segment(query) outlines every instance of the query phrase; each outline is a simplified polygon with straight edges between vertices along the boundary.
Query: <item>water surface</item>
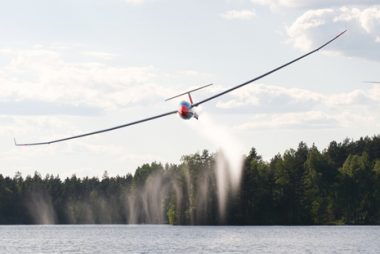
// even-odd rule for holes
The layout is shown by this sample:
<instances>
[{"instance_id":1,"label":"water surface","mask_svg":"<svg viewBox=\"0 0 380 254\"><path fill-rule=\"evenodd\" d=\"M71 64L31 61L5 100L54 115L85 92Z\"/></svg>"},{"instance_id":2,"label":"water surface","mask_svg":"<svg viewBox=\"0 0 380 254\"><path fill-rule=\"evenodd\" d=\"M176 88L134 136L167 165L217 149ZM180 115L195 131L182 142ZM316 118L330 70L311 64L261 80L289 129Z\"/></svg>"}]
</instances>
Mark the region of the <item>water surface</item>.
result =
<instances>
[{"instance_id":1,"label":"water surface","mask_svg":"<svg viewBox=\"0 0 380 254\"><path fill-rule=\"evenodd\" d=\"M380 253L380 226L242 226L180 226L158 225L53 225L39 226L0 226L0 253Z\"/></svg>"}]
</instances>

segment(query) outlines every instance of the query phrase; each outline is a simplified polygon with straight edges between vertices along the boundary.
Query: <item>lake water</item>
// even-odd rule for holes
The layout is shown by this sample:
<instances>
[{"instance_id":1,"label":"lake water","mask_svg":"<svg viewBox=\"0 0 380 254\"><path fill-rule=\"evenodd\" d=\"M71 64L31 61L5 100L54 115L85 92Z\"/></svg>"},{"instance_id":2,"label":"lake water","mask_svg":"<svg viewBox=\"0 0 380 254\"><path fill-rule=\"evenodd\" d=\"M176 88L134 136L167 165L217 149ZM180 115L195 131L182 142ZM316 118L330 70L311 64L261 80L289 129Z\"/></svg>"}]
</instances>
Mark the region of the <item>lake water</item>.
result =
<instances>
[{"instance_id":1,"label":"lake water","mask_svg":"<svg viewBox=\"0 0 380 254\"><path fill-rule=\"evenodd\" d=\"M55 225L39 226L0 226L0 253L380 253L380 226L296 226L292 227L286 226L180 226L158 225Z\"/></svg>"}]
</instances>

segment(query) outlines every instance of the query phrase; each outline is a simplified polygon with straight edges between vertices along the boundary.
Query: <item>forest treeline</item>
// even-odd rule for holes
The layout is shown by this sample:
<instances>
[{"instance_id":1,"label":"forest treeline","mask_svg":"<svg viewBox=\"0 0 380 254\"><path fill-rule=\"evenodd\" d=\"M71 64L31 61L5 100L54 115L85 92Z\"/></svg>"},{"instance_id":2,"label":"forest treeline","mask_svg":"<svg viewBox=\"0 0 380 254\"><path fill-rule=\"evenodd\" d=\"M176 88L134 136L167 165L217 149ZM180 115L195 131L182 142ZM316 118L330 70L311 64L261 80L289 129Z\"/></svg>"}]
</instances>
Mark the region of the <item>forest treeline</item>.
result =
<instances>
[{"instance_id":1,"label":"forest treeline","mask_svg":"<svg viewBox=\"0 0 380 254\"><path fill-rule=\"evenodd\" d=\"M244 157L240 188L224 195L225 207L221 212L220 191L218 184L216 164L218 153L211 154L207 151L185 156L178 165L156 163L144 164L136 170L134 175L128 174L124 176L109 177L106 172L101 179L93 177L78 178L74 175L65 179L51 175L42 176L36 172L35 175L23 177L19 172L13 177L0 176L0 224L13 224L56 223L60 224L79 223L166 223L184 225L216 225L220 224L235 225L310 225L333 224L380 224L380 136L362 138L356 141L347 139L340 143L333 141L321 152L314 145L309 147L301 141L297 149L290 149L273 157L270 161L264 161L254 148Z\"/></svg>"}]
</instances>

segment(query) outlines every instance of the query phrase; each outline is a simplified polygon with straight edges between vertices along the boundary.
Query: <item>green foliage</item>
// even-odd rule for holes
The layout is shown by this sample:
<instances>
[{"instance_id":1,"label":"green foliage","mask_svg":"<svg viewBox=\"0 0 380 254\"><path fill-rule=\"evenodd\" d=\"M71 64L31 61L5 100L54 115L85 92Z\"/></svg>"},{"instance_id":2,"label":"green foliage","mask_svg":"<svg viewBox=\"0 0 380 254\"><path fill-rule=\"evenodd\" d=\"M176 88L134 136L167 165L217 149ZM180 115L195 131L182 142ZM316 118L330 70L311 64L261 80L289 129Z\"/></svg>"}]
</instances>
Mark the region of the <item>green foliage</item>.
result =
<instances>
[{"instance_id":1,"label":"green foliage","mask_svg":"<svg viewBox=\"0 0 380 254\"><path fill-rule=\"evenodd\" d=\"M168 223L172 225L173 225L177 224L177 220L176 215L175 206L172 204L171 203L167 210Z\"/></svg>"},{"instance_id":2,"label":"green foliage","mask_svg":"<svg viewBox=\"0 0 380 254\"><path fill-rule=\"evenodd\" d=\"M65 179L50 175L42 176L36 171L34 175L23 177L19 171L12 177L0 175L0 224L65 223L167 223L175 225L204 224L280 225L363 224L380 224L380 136L353 141L348 139L340 143L333 141L324 151L319 151L314 145L309 147L302 141L296 149L290 149L273 157L269 162L264 161L253 147L245 159L243 164L240 188L237 193L228 193L226 209L224 216L220 213L218 199L218 185L216 169L216 158L223 158L223 154L210 154L207 150L190 155L183 156L180 165L155 163L145 164L138 168L134 175L110 177L106 170L101 179L93 177L78 178L74 175Z\"/></svg>"},{"instance_id":3,"label":"green foliage","mask_svg":"<svg viewBox=\"0 0 380 254\"><path fill-rule=\"evenodd\" d=\"M161 172L163 169L162 165L158 163L154 162L150 164L145 164L140 167L137 168L135 174L133 178L133 182L135 186L139 186L140 187L144 185L148 177L156 173L161 173Z\"/></svg>"}]
</instances>

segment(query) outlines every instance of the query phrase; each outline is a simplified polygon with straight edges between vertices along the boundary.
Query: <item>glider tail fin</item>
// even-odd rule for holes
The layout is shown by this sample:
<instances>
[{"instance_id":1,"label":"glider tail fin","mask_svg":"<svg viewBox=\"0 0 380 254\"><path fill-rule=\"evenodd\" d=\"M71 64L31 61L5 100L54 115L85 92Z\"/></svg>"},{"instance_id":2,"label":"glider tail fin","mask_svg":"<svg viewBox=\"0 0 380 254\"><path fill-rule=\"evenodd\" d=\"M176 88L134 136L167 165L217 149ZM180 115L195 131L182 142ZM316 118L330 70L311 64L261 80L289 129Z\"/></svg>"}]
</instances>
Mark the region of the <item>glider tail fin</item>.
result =
<instances>
[{"instance_id":1,"label":"glider tail fin","mask_svg":"<svg viewBox=\"0 0 380 254\"><path fill-rule=\"evenodd\" d=\"M199 90L210 86L213 85L212 83L195 89L190 90L186 92L176 95L165 100L166 101L168 101L183 95L186 95L186 93L189 97L190 103L193 104L192 98L191 96L191 92L197 91Z\"/></svg>"}]
</instances>

